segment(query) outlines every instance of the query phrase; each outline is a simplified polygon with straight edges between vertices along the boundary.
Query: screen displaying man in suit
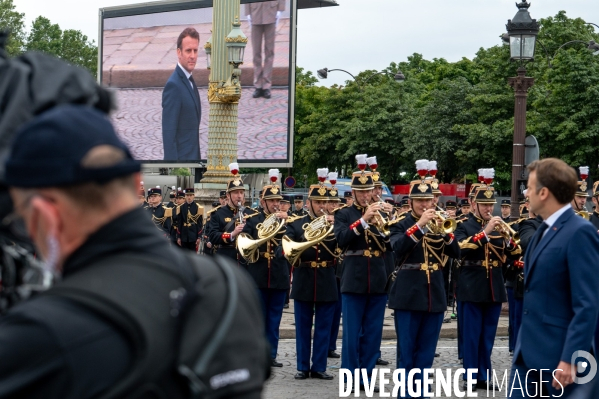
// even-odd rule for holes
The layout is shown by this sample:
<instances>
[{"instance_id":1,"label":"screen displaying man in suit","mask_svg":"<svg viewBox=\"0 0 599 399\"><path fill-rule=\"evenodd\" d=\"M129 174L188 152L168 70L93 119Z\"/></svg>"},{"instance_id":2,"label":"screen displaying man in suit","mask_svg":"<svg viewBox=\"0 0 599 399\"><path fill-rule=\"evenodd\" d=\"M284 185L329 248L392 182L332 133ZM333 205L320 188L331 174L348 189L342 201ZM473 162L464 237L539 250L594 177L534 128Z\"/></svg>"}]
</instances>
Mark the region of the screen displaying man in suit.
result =
<instances>
[{"instance_id":1,"label":"screen displaying man in suit","mask_svg":"<svg viewBox=\"0 0 599 399\"><path fill-rule=\"evenodd\" d=\"M599 265L599 235L591 223L575 214L570 204L577 190L577 176L575 170L559 159L549 158L529 164L528 192L530 211L542 217L544 221L530 240L524 259L524 280L523 317L514 352L511 381L512 387L527 383L529 392L534 392L539 386L544 397L579 398L597 397L581 392L590 386L572 383L579 363L576 355L580 351L590 352L597 321L599 298ZM529 397L524 390L514 390L509 397Z\"/></svg>"},{"instance_id":2,"label":"screen displaying man in suit","mask_svg":"<svg viewBox=\"0 0 599 399\"><path fill-rule=\"evenodd\" d=\"M180 34L177 41L177 51L178 63L166 84L162 96L162 131L164 155L164 160L173 161L191 161L200 159L199 128L201 117L201 105L197 87L192 75L197 61L199 42L199 33L193 28L186 28Z\"/></svg>"}]
</instances>

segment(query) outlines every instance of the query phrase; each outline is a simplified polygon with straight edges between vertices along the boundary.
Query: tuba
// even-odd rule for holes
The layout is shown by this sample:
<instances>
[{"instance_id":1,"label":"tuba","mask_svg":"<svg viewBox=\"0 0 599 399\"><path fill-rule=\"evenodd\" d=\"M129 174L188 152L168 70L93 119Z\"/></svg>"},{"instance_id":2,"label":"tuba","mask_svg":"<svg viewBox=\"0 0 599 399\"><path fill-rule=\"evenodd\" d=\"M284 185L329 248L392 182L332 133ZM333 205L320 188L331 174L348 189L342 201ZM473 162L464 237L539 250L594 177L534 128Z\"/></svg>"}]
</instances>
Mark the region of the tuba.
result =
<instances>
[{"instance_id":1,"label":"tuba","mask_svg":"<svg viewBox=\"0 0 599 399\"><path fill-rule=\"evenodd\" d=\"M304 231L304 236L307 242L294 242L286 236L283 237L282 242L282 246L285 256L293 266L299 259L301 254L307 249L318 244L326 238L333 230L334 226L326 220L326 213L309 223L305 223L302 227Z\"/></svg>"},{"instance_id":2,"label":"tuba","mask_svg":"<svg viewBox=\"0 0 599 399\"><path fill-rule=\"evenodd\" d=\"M285 220L277 218L276 213L269 214L264 221L256 226L258 233L258 239L253 239L253 237L246 233L240 233L237 239L237 249L242 257L249 263L254 263L258 260L259 254L259 247L266 242L276 236L281 229L285 225Z\"/></svg>"}]
</instances>

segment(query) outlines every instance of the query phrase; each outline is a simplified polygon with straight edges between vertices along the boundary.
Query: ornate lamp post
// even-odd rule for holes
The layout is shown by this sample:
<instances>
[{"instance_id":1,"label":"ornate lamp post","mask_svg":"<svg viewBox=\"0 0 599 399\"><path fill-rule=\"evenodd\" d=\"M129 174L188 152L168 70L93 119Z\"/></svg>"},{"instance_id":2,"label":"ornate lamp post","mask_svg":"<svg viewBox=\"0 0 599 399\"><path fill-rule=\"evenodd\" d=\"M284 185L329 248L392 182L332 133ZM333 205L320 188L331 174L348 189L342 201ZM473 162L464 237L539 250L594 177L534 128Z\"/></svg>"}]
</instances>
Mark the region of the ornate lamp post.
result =
<instances>
[{"instance_id":1,"label":"ornate lamp post","mask_svg":"<svg viewBox=\"0 0 599 399\"><path fill-rule=\"evenodd\" d=\"M240 0L220 0L214 2L213 15L213 34L204 47L206 51L207 63L210 73L208 95L210 106L209 114L208 135L207 169L201 182L203 190L219 190L229 180L230 176L227 165L237 161L237 145L238 103L241 96L241 88L239 80L241 72L239 67L243 62L244 49L248 40L241 30L239 21L240 5Z\"/></svg>"},{"instance_id":2,"label":"ornate lamp post","mask_svg":"<svg viewBox=\"0 0 599 399\"><path fill-rule=\"evenodd\" d=\"M517 219L519 215L518 179L523 178L525 148L527 92L534 83L534 78L526 77L525 63L534 60L534 52L539 26L535 19L532 19L528 11L530 5L527 1L517 4L518 12L512 20L508 20L506 27L508 32L510 48L510 60L520 62L516 77L509 78L508 82L515 92L514 127L512 173L511 198L511 219Z\"/></svg>"}]
</instances>

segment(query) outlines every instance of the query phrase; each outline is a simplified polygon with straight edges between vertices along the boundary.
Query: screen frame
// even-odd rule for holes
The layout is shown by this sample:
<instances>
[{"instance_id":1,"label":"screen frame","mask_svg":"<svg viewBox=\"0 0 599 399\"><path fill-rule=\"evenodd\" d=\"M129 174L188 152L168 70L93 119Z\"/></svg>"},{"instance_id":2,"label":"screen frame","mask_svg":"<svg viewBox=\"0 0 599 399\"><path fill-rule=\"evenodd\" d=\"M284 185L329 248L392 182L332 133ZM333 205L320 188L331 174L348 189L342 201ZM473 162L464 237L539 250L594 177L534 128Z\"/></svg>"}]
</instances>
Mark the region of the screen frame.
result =
<instances>
[{"instance_id":1,"label":"screen frame","mask_svg":"<svg viewBox=\"0 0 599 399\"><path fill-rule=\"evenodd\" d=\"M175 11L193 10L192 9L213 7L213 0L169 0L99 8L98 41L98 84L102 83L102 76L104 19ZM295 79L296 59L297 0L290 0L290 34L289 67L288 111L287 158L276 160L265 159L249 160L238 160L239 166L249 168L284 167L293 168L294 136ZM182 167L205 168L207 164L207 159L201 159L197 162L166 162L162 160L140 160L145 165L156 168L163 167L173 168ZM261 2L270 0L240 0L240 6L244 4ZM249 89L244 89L241 94L250 95Z\"/></svg>"}]
</instances>

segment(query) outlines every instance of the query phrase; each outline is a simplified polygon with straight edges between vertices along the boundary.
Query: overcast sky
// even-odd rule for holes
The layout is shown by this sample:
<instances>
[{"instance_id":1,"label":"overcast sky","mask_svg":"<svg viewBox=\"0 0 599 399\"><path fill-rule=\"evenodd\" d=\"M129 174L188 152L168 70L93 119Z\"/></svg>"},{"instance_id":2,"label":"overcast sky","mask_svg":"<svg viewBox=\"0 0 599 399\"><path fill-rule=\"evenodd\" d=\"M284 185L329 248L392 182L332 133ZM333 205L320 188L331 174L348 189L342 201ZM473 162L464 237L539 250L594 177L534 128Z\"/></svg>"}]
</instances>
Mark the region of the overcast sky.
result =
<instances>
[{"instance_id":1,"label":"overcast sky","mask_svg":"<svg viewBox=\"0 0 599 399\"><path fill-rule=\"evenodd\" d=\"M499 35L504 32L506 22L516 14L515 0L429 0L425 1L403 0L337 0L340 7L300 10L298 15L297 65L314 72L323 67L344 69L354 74L366 69L381 70L393 62L405 61L408 55L418 52L428 59L439 58L455 61L463 57L472 58L480 47L489 47L500 43ZM97 43L98 33L98 9L105 7L147 2L143 0L14 0L18 11L25 13L28 30L34 19L41 15L60 25L62 29L78 29ZM560 10L565 10L570 18L580 17L589 22L599 23L599 0L532 0L529 11L534 19L555 15ZM324 83L328 85L336 83L341 84L350 76L334 71Z\"/></svg>"}]
</instances>

